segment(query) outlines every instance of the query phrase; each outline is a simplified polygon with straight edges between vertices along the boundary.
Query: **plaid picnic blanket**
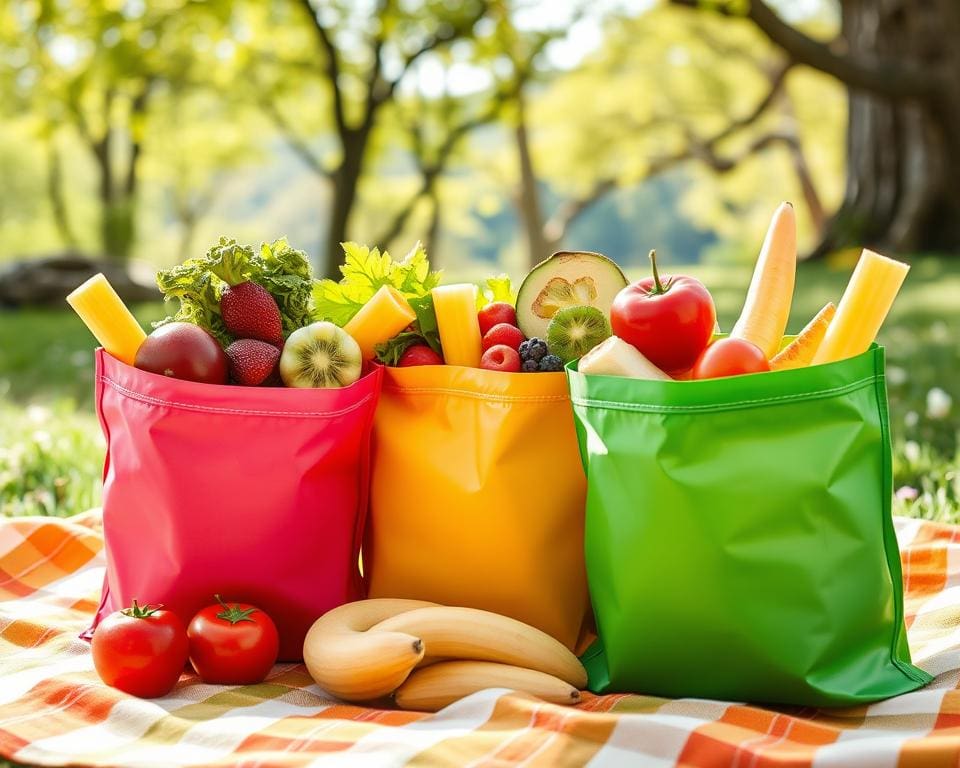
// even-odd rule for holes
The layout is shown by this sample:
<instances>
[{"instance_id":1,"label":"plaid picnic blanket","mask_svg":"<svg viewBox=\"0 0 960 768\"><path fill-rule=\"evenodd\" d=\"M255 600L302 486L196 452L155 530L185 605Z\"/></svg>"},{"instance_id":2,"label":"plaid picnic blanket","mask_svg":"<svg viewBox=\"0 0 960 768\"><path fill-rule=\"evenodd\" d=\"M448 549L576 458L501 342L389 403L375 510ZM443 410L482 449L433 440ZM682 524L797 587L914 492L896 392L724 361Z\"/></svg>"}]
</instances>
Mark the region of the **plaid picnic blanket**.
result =
<instances>
[{"instance_id":1,"label":"plaid picnic blanket","mask_svg":"<svg viewBox=\"0 0 960 768\"><path fill-rule=\"evenodd\" d=\"M772 766L954 766L960 757L960 528L904 519L896 521L903 557L909 632L914 659L937 678L928 688L874 705L841 710L769 710L737 703L687 699L671 700L635 695L589 696L576 709L554 706L503 689L479 692L434 715L362 708L334 702L313 684L302 665L277 665L269 679L258 685L232 688L207 685L186 673L168 698L141 701L103 685L95 674L87 645L76 637L96 608L104 567L99 514L94 512L69 519L23 518L0 521L0 755L21 763L48 765L208 766L455 765L729 766L733 768Z\"/></svg>"}]
</instances>

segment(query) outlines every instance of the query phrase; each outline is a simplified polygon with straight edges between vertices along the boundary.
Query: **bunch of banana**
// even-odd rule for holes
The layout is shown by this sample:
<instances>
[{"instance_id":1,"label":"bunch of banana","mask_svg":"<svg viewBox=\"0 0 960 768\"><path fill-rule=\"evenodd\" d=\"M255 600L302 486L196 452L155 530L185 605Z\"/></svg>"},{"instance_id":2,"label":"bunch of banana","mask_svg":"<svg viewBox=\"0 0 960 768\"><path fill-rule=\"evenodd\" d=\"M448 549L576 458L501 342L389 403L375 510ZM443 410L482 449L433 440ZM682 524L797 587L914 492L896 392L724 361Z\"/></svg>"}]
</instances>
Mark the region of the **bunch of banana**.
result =
<instances>
[{"instance_id":1,"label":"bunch of banana","mask_svg":"<svg viewBox=\"0 0 960 768\"><path fill-rule=\"evenodd\" d=\"M558 704L576 704L588 678L582 664L570 650L546 633L513 619L482 610L444 606L422 601L398 599L372 599L346 604L328 612L314 623L304 641L304 659L308 670L318 685L334 696L347 701L367 701L391 695L400 708L434 711L478 690L491 687L515 689Z\"/></svg>"}]
</instances>

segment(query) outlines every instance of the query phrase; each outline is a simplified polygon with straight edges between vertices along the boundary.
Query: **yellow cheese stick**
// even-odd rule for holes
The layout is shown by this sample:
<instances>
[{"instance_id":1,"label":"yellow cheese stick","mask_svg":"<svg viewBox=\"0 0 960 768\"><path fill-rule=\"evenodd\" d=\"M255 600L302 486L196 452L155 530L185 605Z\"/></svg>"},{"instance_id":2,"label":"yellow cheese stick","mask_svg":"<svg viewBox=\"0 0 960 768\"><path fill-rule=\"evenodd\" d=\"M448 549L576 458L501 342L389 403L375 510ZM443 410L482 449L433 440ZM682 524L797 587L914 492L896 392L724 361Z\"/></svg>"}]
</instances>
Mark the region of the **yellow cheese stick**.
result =
<instances>
[{"instance_id":1,"label":"yellow cheese stick","mask_svg":"<svg viewBox=\"0 0 960 768\"><path fill-rule=\"evenodd\" d=\"M136 353L147 336L139 324L102 273L98 273L86 281L67 296L66 300L77 313L106 351L114 357L130 365L134 364Z\"/></svg>"},{"instance_id":2,"label":"yellow cheese stick","mask_svg":"<svg viewBox=\"0 0 960 768\"><path fill-rule=\"evenodd\" d=\"M345 331L358 342L364 359L373 359L375 355L375 345L392 338L409 325L417 316L403 295L391 286L383 285L344 327Z\"/></svg>"},{"instance_id":3,"label":"yellow cheese stick","mask_svg":"<svg viewBox=\"0 0 960 768\"><path fill-rule=\"evenodd\" d=\"M909 265L888 258L869 250L864 249L822 342L811 364L814 365L842 360L865 352L874 340L909 270Z\"/></svg>"},{"instance_id":4,"label":"yellow cheese stick","mask_svg":"<svg viewBox=\"0 0 960 768\"><path fill-rule=\"evenodd\" d=\"M432 294L443 352L444 362L449 365L457 365L471 367L479 367L482 350L481 338L476 305L476 286L472 284L455 284L433 288Z\"/></svg>"}]
</instances>

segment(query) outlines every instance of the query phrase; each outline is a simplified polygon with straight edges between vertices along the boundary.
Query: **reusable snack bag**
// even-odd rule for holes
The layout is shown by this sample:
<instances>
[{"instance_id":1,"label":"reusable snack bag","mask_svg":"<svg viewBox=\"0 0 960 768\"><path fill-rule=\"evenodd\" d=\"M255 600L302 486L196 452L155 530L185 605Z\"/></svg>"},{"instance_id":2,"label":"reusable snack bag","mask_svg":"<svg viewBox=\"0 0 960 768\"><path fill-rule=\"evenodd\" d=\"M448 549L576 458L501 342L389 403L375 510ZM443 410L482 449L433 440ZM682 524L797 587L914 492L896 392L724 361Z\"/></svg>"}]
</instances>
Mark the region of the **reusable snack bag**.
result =
<instances>
[{"instance_id":1,"label":"reusable snack bag","mask_svg":"<svg viewBox=\"0 0 960 768\"><path fill-rule=\"evenodd\" d=\"M585 480L579 460L569 396L563 373L507 373L447 365L384 369L384 388L375 421L370 516L363 558L372 597L403 597L489 610L519 619L548 633L574 648L588 611L583 551L583 511Z\"/></svg>"},{"instance_id":2,"label":"reusable snack bag","mask_svg":"<svg viewBox=\"0 0 960 768\"><path fill-rule=\"evenodd\" d=\"M690 382L652 381L580 374L572 365L568 373L582 458L587 474L586 559L599 639L583 657L595 692L630 691L669 697L700 697L820 707L861 704L914 690L929 681L929 675L911 665L904 625L900 560L891 517L891 456L883 350L875 345L866 353L837 363L780 372Z\"/></svg>"},{"instance_id":3,"label":"reusable snack bag","mask_svg":"<svg viewBox=\"0 0 960 768\"><path fill-rule=\"evenodd\" d=\"M296 389L210 385L164 377L133 368L98 350L96 357L96 406L107 445L104 474L103 519L107 565L102 601L94 622L137 599L140 603L163 604L187 623L198 609L213 602L215 592L226 600L252 603L265 611L278 626L281 660L300 660L305 632L322 613L342 603L364 597L358 561L366 508L369 476L369 437L383 373L378 365L352 385L338 389Z\"/></svg>"}]
</instances>

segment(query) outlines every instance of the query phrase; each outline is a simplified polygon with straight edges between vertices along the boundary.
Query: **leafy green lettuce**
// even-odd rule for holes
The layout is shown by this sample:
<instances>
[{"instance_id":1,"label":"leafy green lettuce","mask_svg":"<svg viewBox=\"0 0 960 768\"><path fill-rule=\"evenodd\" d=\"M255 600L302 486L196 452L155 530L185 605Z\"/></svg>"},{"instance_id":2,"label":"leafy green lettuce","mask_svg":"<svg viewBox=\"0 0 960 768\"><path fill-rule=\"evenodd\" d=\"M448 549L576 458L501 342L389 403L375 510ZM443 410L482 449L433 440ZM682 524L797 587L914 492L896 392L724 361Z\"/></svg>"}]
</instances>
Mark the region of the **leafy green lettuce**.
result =
<instances>
[{"instance_id":1,"label":"leafy green lettuce","mask_svg":"<svg viewBox=\"0 0 960 768\"><path fill-rule=\"evenodd\" d=\"M261 285L273 296L279 307L285 336L311 322L311 306L314 282L310 265L305 253L292 248L284 237L270 244L262 243L258 253L249 245L241 245L234 239L223 237L204 256L191 259L170 269L157 272L157 283L166 300L180 300L179 308L175 314L154 325L160 325L173 321L184 321L196 324L211 332L225 346L232 340L220 317L219 301L225 288L248 280Z\"/></svg>"},{"instance_id":2,"label":"leafy green lettuce","mask_svg":"<svg viewBox=\"0 0 960 768\"><path fill-rule=\"evenodd\" d=\"M503 302L515 304L517 292L513 289L511 278L506 274L501 274L494 277L487 278L479 287L477 295L477 306L478 310L490 303L495 302Z\"/></svg>"},{"instance_id":3,"label":"leafy green lettuce","mask_svg":"<svg viewBox=\"0 0 960 768\"><path fill-rule=\"evenodd\" d=\"M425 250L419 241L401 261L395 261L388 252L349 242L343 244L346 259L340 269L343 276L341 280L324 279L315 282L313 290L314 312L317 318L329 320L340 326L345 325L376 292L382 285L389 285L395 288L409 300L425 297L440 283L440 271L431 271Z\"/></svg>"},{"instance_id":4,"label":"leafy green lettuce","mask_svg":"<svg viewBox=\"0 0 960 768\"><path fill-rule=\"evenodd\" d=\"M349 242L343 244L345 260L340 269L343 276L339 281L328 279L316 281L313 290L314 311L317 317L329 320L340 326L344 326L383 285L392 286L406 298L416 314L416 319L408 329L376 347L378 361L395 366L403 352L412 345L426 343L439 354L442 354L434 309L430 291L440 283L440 271L431 271L424 247L418 241L402 260L396 261L385 251Z\"/></svg>"}]
</instances>

